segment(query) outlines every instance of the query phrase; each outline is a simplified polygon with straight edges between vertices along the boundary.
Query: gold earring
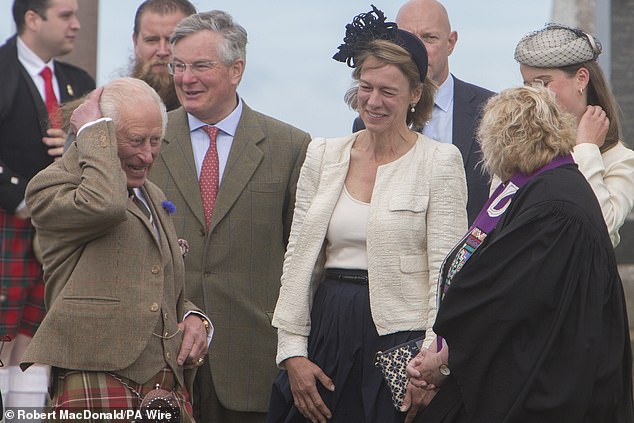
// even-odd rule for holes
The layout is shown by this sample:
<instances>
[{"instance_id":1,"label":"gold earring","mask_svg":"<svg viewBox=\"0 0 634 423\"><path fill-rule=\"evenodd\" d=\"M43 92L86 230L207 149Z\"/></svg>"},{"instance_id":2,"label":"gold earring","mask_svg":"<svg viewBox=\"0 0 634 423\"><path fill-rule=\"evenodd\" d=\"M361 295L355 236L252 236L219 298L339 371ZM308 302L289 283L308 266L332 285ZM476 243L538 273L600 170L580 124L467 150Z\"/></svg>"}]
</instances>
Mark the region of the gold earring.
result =
<instances>
[{"instance_id":1,"label":"gold earring","mask_svg":"<svg viewBox=\"0 0 634 423\"><path fill-rule=\"evenodd\" d=\"M580 88L579 91L579 93L582 97L583 95L583 88Z\"/></svg>"}]
</instances>

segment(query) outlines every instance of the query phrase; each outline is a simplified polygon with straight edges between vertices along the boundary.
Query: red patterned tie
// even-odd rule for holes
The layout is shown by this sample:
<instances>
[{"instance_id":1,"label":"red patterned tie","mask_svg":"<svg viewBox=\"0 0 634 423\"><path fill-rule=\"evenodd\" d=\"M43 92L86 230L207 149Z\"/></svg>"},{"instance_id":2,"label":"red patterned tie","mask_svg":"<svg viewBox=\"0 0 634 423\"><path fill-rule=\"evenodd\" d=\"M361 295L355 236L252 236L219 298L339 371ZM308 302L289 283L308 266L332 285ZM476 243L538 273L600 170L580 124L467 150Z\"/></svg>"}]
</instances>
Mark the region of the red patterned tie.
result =
<instances>
[{"instance_id":1,"label":"red patterned tie","mask_svg":"<svg viewBox=\"0 0 634 423\"><path fill-rule=\"evenodd\" d=\"M210 142L208 149L203 160L199 181L200 185L201 197L203 205L207 230L209 228L211 219L218 190L219 180L219 161L216 143L216 139L218 132L218 128L211 126L205 126L204 129L209 136Z\"/></svg>"},{"instance_id":2,"label":"red patterned tie","mask_svg":"<svg viewBox=\"0 0 634 423\"><path fill-rule=\"evenodd\" d=\"M47 66L45 66L40 73L40 74L44 80L45 86L45 102L51 128L61 128L61 114L60 107L54 92L52 81L52 73L51 69Z\"/></svg>"}]
</instances>

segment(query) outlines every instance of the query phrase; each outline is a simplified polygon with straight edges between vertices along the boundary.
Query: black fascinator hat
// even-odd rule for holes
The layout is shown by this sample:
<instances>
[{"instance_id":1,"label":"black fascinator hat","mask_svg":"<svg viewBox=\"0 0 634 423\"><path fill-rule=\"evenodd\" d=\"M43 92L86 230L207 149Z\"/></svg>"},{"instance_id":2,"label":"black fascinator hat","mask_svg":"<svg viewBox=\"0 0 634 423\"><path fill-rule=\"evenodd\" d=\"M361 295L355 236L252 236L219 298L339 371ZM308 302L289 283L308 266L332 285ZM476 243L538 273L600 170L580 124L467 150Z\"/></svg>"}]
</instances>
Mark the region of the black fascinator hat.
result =
<instances>
[{"instance_id":1,"label":"black fascinator hat","mask_svg":"<svg viewBox=\"0 0 634 423\"><path fill-rule=\"evenodd\" d=\"M354 17L352 22L346 25L346 33L342 44L338 47L338 51L333 57L335 60L346 63L350 68L356 68L355 58L360 52L366 49L369 43L375 40L384 40L393 42L402 47L410 53L419 71L420 81L424 81L427 73L428 61L427 53L423 43L412 33L399 29L395 22L387 22L384 13L371 4L372 10L366 13L362 13Z\"/></svg>"}]
</instances>

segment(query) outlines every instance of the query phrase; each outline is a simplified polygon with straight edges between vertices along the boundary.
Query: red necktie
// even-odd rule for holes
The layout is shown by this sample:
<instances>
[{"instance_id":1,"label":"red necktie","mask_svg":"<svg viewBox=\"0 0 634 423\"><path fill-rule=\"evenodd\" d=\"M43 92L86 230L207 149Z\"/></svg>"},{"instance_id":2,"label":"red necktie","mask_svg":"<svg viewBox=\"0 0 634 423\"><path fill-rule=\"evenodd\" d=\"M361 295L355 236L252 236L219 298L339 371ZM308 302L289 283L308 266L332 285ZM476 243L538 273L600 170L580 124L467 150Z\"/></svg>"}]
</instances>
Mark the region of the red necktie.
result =
<instances>
[{"instance_id":1,"label":"red necktie","mask_svg":"<svg viewBox=\"0 0 634 423\"><path fill-rule=\"evenodd\" d=\"M51 128L61 128L61 114L60 107L54 92L52 81L52 73L51 69L46 65L40 73L40 74L44 80L45 86L45 102Z\"/></svg>"},{"instance_id":2,"label":"red necktie","mask_svg":"<svg viewBox=\"0 0 634 423\"><path fill-rule=\"evenodd\" d=\"M219 161L216 143L216 139L218 132L218 128L211 126L205 126L204 129L209 136L210 142L208 149L203 160L199 181L206 225L207 229L209 228L211 219L218 190L219 180Z\"/></svg>"}]
</instances>

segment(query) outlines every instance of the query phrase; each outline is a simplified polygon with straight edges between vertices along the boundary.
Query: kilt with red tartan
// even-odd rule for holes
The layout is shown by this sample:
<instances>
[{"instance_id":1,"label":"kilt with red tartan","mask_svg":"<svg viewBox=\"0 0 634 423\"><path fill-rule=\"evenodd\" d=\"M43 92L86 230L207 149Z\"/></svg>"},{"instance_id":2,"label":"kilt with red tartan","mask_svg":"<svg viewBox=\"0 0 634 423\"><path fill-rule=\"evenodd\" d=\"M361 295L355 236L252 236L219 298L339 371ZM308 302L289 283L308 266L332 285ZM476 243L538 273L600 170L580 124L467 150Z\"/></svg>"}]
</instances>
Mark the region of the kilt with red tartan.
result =
<instances>
[{"instance_id":1,"label":"kilt with red tartan","mask_svg":"<svg viewBox=\"0 0 634 423\"><path fill-rule=\"evenodd\" d=\"M19 333L32 337L39 326L45 314L44 297L44 285L41 266L34 256L32 245L35 231L29 220L20 219L0 209L0 335L7 335L13 338Z\"/></svg>"},{"instance_id":2,"label":"kilt with red tartan","mask_svg":"<svg viewBox=\"0 0 634 423\"><path fill-rule=\"evenodd\" d=\"M138 410L144 397L157 388L171 392L179 408L181 418L177 422L186 423L194 423L192 408L187 390L179 385L171 369L165 368L144 384L139 384L128 379L108 372L80 371L55 368L52 389L52 408L59 411L63 409L73 412L84 410L106 411L111 410Z\"/></svg>"}]
</instances>

